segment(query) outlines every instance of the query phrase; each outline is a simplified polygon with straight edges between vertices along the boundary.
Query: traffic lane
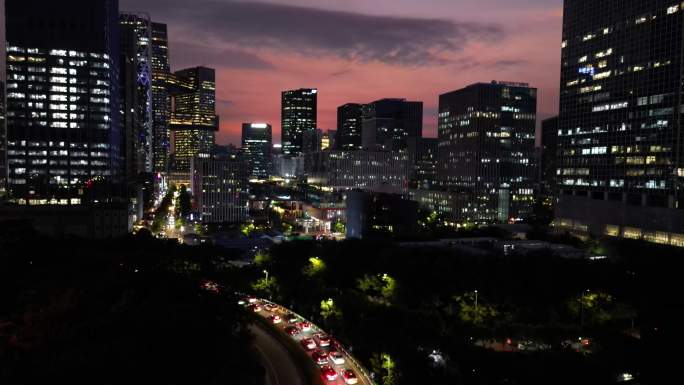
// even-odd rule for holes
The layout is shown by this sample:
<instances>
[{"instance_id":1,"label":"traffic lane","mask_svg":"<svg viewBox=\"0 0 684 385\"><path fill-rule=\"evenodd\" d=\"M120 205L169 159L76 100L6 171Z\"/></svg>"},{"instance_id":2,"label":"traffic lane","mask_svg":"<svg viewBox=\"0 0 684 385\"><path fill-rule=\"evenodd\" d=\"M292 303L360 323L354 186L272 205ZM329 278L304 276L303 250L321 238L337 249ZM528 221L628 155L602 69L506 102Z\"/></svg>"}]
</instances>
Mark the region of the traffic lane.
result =
<instances>
[{"instance_id":1,"label":"traffic lane","mask_svg":"<svg viewBox=\"0 0 684 385\"><path fill-rule=\"evenodd\" d=\"M297 365L291 355L283 345L274 337L257 325L252 324L248 327L255 337L254 346L261 358L266 372L266 385L303 385L305 384Z\"/></svg>"},{"instance_id":2,"label":"traffic lane","mask_svg":"<svg viewBox=\"0 0 684 385\"><path fill-rule=\"evenodd\" d=\"M297 335L291 336L299 345L301 349L305 350L308 356L313 360L313 352L319 348L327 353L331 350L330 346L322 347L318 346L318 340L314 337L317 333L328 334L323 331L313 328L308 331L303 331ZM345 363L341 365L336 365L329 360L328 365L335 370L338 376L337 380L324 382L333 385L347 385L342 377L342 369L351 369L357 375L358 385L372 385L372 383L366 381L364 376L360 375L361 371L352 361L346 351L341 351L345 359ZM289 313L286 309L279 307L271 311L267 310L262 304L261 310L257 313L267 319L272 315L277 315L281 317L283 321L272 325L285 334L284 328L291 325L285 319L285 315ZM301 346L301 341L306 338L311 338L315 340L318 348L308 351ZM304 321L302 318L300 321Z\"/></svg>"}]
</instances>

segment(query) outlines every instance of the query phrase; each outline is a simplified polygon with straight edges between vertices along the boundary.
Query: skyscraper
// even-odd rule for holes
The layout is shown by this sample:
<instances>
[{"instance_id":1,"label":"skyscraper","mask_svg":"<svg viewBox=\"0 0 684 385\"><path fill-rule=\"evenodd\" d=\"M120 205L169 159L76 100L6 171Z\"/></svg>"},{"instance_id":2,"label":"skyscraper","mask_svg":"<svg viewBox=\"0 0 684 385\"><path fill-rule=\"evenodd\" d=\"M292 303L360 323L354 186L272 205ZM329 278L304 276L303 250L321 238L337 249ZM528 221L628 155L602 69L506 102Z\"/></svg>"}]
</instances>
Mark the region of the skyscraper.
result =
<instances>
[{"instance_id":1,"label":"skyscraper","mask_svg":"<svg viewBox=\"0 0 684 385\"><path fill-rule=\"evenodd\" d=\"M423 113L423 103L407 101L403 99L382 99L363 106L362 147L369 150L401 150L406 149L406 142L408 138L422 137Z\"/></svg>"},{"instance_id":2,"label":"skyscraper","mask_svg":"<svg viewBox=\"0 0 684 385\"><path fill-rule=\"evenodd\" d=\"M171 100L167 88L167 81L170 71L170 65L167 28L166 24L156 23L152 22L151 27L152 32L151 51L152 90L153 130L154 137L153 146L154 172L168 172L169 164L170 139L169 138L169 124L171 109Z\"/></svg>"},{"instance_id":3,"label":"skyscraper","mask_svg":"<svg viewBox=\"0 0 684 385\"><path fill-rule=\"evenodd\" d=\"M282 152L285 157L297 156L306 152L311 152L314 142L304 143L305 133L310 133L314 132L317 126L317 89L307 89L303 88L297 90L283 91L281 105L281 120ZM316 135L308 135L307 137L311 138Z\"/></svg>"},{"instance_id":4,"label":"skyscraper","mask_svg":"<svg viewBox=\"0 0 684 385\"><path fill-rule=\"evenodd\" d=\"M218 117L215 113L215 73L214 69L203 67L196 67L175 72L174 76L169 76L169 91L172 96L172 113L170 122L172 162L172 171L179 173L190 173L190 161L195 157L206 158L210 156L215 140L215 134L219 126Z\"/></svg>"},{"instance_id":5,"label":"skyscraper","mask_svg":"<svg viewBox=\"0 0 684 385\"><path fill-rule=\"evenodd\" d=\"M5 4L7 38L7 144L11 200L21 204L39 205L46 204L80 204L92 192L94 186L111 186L119 181L121 166L121 139L119 106L119 21L118 2L114 0L69 0L54 2L31 0L7 0ZM111 199L112 193L103 195L102 199Z\"/></svg>"},{"instance_id":6,"label":"skyscraper","mask_svg":"<svg viewBox=\"0 0 684 385\"><path fill-rule=\"evenodd\" d=\"M444 94L439 96L439 123L438 127L440 167L438 173L441 183L448 187L467 190L473 192L474 200L461 214L477 222L501 222L525 217L531 210L535 177L536 89L524 83L493 82L474 84L462 89Z\"/></svg>"},{"instance_id":7,"label":"skyscraper","mask_svg":"<svg viewBox=\"0 0 684 385\"><path fill-rule=\"evenodd\" d=\"M270 124L262 123L243 123L242 128L242 149L244 157L249 167L249 171L248 175L253 178L266 179L272 174L272 128Z\"/></svg>"},{"instance_id":8,"label":"skyscraper","mask_svg":"<svg viewBox=\"0 0 684 385\"><path fill-rule=\"evenodd\" d=\"M558 143L558 186L560 193L556 207L556 227L579 232L639 239L684 247L684 197L681 186L684 169L681 122L684 13L679 3L667 0L625 0L618 3L597 1L565 1L564 11Z\"/></svg>"},{"instance_id":9,"label":"skyscraper","mask_svg":"<svg viewBox=\"0 0 684 385\"><path fill-rule=\"evenodd\" d=\"M124 172L127 180L132 181L141 174L153 172L153 129L151 73L151 23L148 15L140 14L128 14L122 13L120 17L121 45L121 86L124 139L123 144L125 163Z\"/></svg>"},{"instance_id":10,"label":"skyscraper","mask_svg":"<svg viewBox=\"0 0 684 385\"><path fill-rule=\"evenodd\" d=\"M363 111L363 105L355 103L348 103L337 108L337 140L336 149L345 151L350 150L356 150L361 149L362 143Z\"/></svg>"}]
</instances>

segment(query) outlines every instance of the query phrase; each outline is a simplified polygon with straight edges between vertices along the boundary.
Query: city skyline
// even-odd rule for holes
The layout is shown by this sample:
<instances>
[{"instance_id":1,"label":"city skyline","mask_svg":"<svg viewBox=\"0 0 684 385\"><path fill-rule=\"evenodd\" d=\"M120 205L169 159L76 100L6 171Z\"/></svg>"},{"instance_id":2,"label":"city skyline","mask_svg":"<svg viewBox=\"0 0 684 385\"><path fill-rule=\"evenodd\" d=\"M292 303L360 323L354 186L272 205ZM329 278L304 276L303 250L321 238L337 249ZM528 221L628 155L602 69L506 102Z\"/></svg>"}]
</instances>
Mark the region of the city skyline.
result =
<instances>
[{"instance_id":1,"label":"city skyline","mask_svg":"<svg viewBox=\"0 0 684 385\"><path fill-rule=\"evenodd\" d=\"M201 64L217 69L217 113L222 119L216 143L240 144L241 124L247 121L264 121L273 124L274 143L280 141L280 95L283 90L310 87L319 89L319 128L336 130L336 108L348 102L368 103L378 99L400 97L424 102L424 136L436 137L438 95L480 81L503 80L528 82L539 89L539 120L557 114L562 13L561 1L526 0L512 9L503 8L503 0L469 1L455 7L446 0L433 0L421 2L401 1L389 8L384 0L371 2L351 1L314 1L302 0L258 2L221 1L205 7L183 2L150 0L142 2L122 0L121 11L147 12L154 21L168 24L172 71ZM339 28L352 25L357 32L341 34L315 32L321 23ZM396 34L407 37L401 44L388 40ZM311 25L293 28L305 18L311 18ZM277 46L287 39L291 48L286 51ZM288 18L278 19L279 14L288 14ZM211 8L211 14L201 11Z\"/></svg>"}]
</instances>

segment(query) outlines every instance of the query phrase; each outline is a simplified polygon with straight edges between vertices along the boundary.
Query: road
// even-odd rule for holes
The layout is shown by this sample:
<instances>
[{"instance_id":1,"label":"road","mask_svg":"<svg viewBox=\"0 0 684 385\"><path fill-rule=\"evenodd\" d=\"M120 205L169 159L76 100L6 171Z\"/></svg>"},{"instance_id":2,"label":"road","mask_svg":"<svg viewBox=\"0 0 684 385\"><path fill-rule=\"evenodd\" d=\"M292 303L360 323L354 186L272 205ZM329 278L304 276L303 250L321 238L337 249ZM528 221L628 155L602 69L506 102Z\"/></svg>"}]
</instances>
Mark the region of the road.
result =
<instances>
[{"instance_id":1,"label":"road","mask_svg":"<svg viewBox=\"0 0 684 385\"><path fill-rule=\"evenodd\" d=\"M269 333L256 324L252 324L249 329L255 336L254 346L262 361L266 374L266 385L304 385L305 383L301 376L296 363L284 346Z\"/></svg>"},{"instance_id":2,"label":"road","mask_svg":"<svg viewBox=\"0 0 684 385\"><path fill-rule=\"evenodd\" d=\"M309 321L298 315L295 323L288 323L286 315L293 312L281 306L259 298L256 302L261 308L255 313L265 318L275 315L281 316L282 321L272 325L280 332L297 342L297 345L311 357L315 350L321 350L328 353L332 350L336 350L344 356L344 364L335 364L330 360L325 364L332 368L338 376L335 380L328 381L324 379L323 383L330 385L347 385L355 382L346 383L342 376L342 370L350 370L356 375L359 385L373 385L369 377L365 374L366 372L350 353L341 346L333 341L330 346L320 346L320 339L315 335L326 333L315 325L311 323L311 329L307 331L301 331L298 335L290 336L284 331L286 327ZM262 355L271 359L270 369L268 361L264 363L268 374L269 369L273 376L278 378L271 381L269 385L288 384L295 384L291 379L299 376L292 358L287 356L289 352L271 336L265 336L272 340L271 342L265 341L257 345L262 349L277 344L282 351L264 351ZM318 348L307 352L302 346L301 341L307 338L313 338ZM266 309L265 304L273 305L271 309ZM262 329L259 333L266 334ZM244 305L249 306L248 300ZM290 371L294 367L294 372Z\"/></svg>"}]
</instances>

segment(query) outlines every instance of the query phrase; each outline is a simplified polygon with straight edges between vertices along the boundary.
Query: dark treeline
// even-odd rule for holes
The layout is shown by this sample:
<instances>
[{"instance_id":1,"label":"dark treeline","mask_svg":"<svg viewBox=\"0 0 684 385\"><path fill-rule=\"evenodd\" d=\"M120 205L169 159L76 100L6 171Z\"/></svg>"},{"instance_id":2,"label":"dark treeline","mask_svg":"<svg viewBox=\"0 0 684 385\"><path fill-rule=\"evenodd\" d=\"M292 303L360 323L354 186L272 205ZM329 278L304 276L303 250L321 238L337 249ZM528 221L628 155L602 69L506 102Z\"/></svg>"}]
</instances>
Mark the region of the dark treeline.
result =
<instances>
[{"instance_id":1,"label":"dark treeline","mask_svg":"<svg viewBox=\"0 0 684 385\"><path fill-rule=\"evenodd\" d=\"M139 383L206 384L260 384L264 375L250 349L251 338L245 328L244 313L231 301L201 289L200 280L216 271L216 255L212 250L187 248L158 240L146 235L109 241L57 240L40 237L20 223L5 224L0 239L0 384L64 383L132 384Z\"/></svg>"}]
</instances>

